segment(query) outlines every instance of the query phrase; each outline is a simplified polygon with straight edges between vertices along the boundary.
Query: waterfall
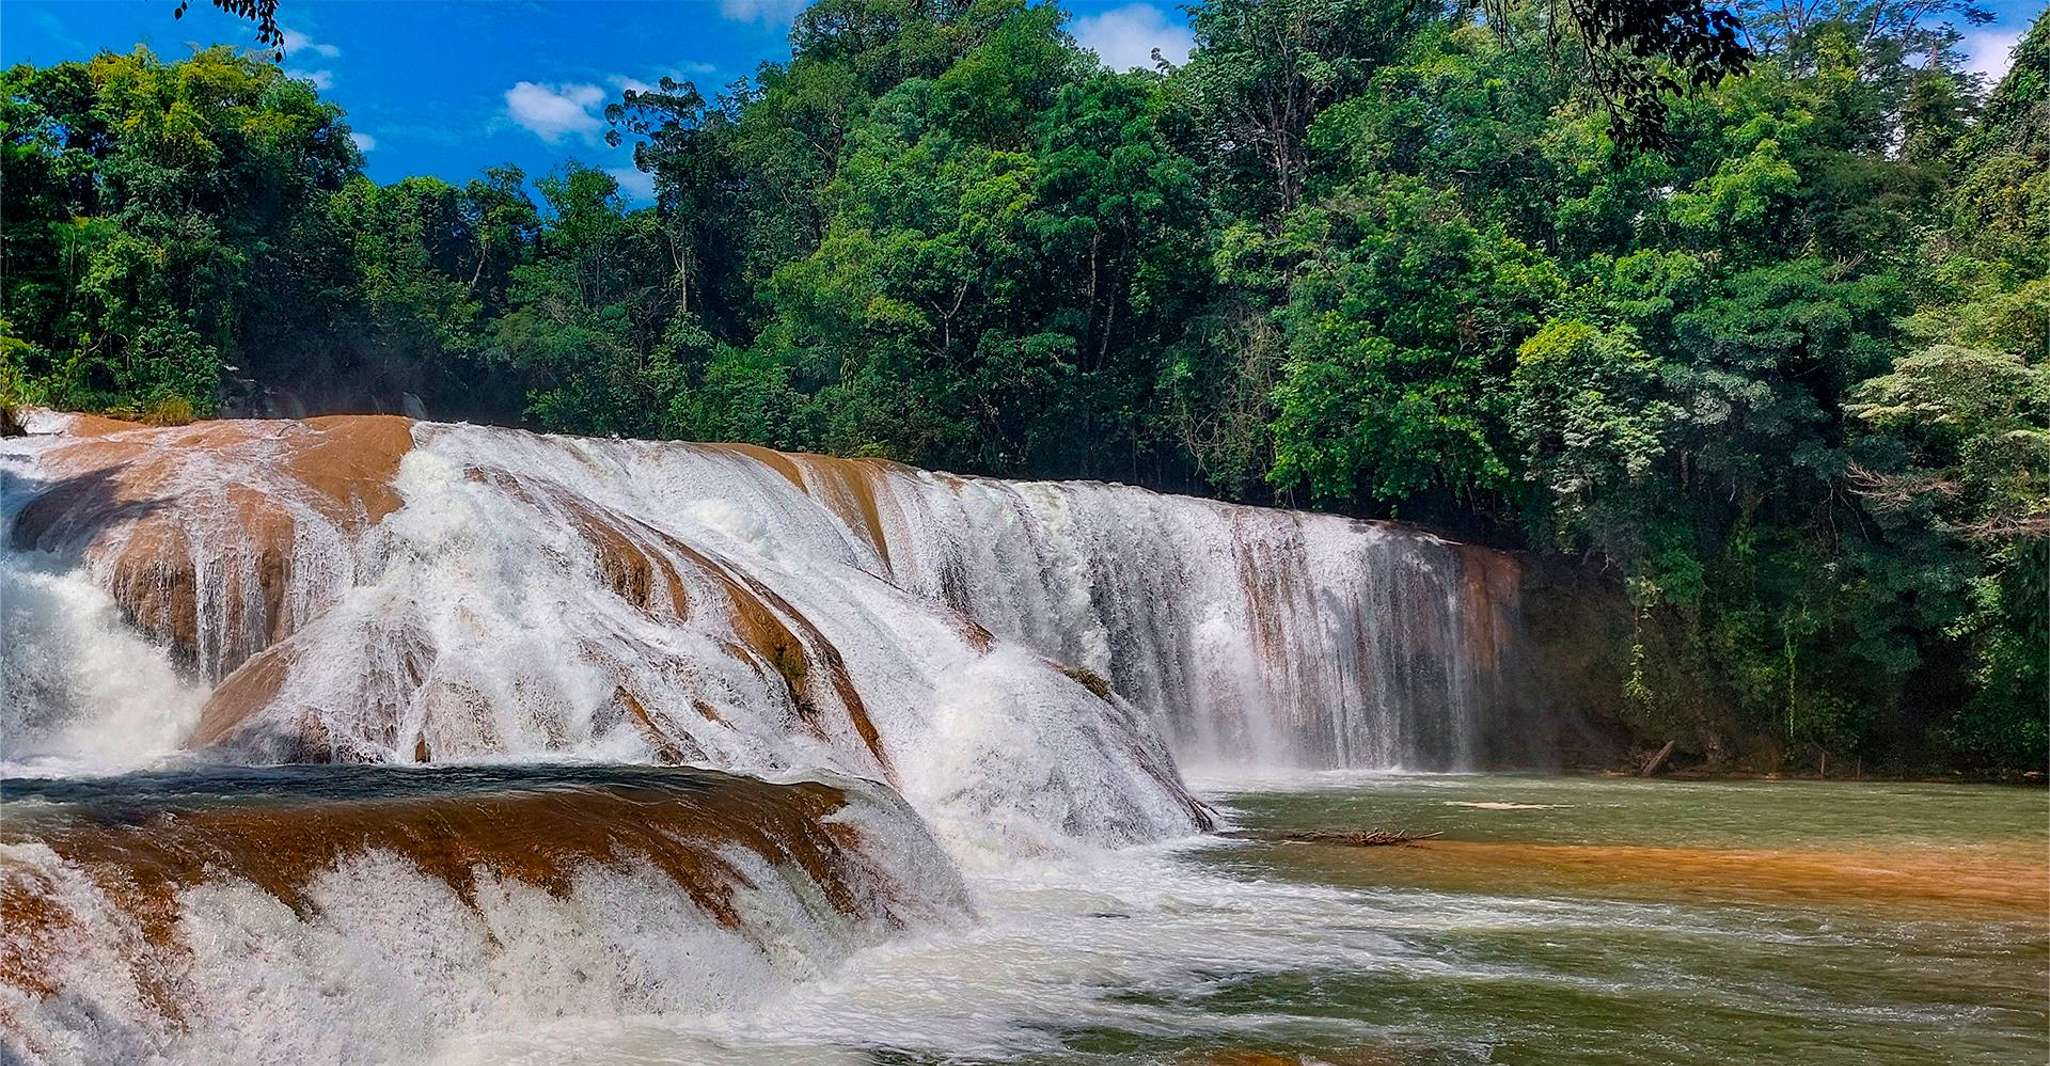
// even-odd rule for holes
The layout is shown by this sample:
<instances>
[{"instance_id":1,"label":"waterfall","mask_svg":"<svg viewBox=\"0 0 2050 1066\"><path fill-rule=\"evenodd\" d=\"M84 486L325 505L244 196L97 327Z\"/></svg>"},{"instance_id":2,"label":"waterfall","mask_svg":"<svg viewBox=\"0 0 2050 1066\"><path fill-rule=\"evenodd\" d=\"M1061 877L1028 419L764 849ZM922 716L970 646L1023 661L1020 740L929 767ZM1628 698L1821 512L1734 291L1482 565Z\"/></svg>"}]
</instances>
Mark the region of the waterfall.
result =
<instances>
[{"instance_id":1,"label":"waterfall","mask_svg":"<svg viewBox=\"0 0 2050 1066\"><path fill-rule=\"evenodd\" d=\"M807 554L840 559L926 601L944 604L995 634L1104 681L1149 716L1183 761L1232 761L1265 766L1467 769L1483 761L1490 736L1509 726L1520 567L1512 557L1387 523L1229 504L1091 482L1021 482L952 476L880 461L854 460L728 445L645 445L620 477L638 486L648 507L702 506L708 496L726 521Z\"/></svg>"},{"instance_id":2,"label":"waterfall","mask_svg":"<svg viewBox=\"0 0 2050 1066\"><path fill-rule=\"evenodd\" d=\"M1206 824L1157 732L1133 703L1079 681L1060 665L886 579L858 532L754 457L732 449L577 439L369 417L82 432L9 445L31 468L10 478L6 508L16 551L71 561L177 664L213 684L183 745L209 758L238 762L435 762L523 758L689 763L760 775L816 768L888 782L967 856L1063 849L1071 841L1118 845L1185 834ZM10 740L10 753L51 747L78 728L56 713L32 714L51 727Z\"/></svg>"},{"instance_id":3,"label":"waterfall","mask_svg":"<svg viewBox=\"0 0 2050 1066\"><path fill-rule=\"evenodd\" d=\"M962 758L957 744L1001 743L995 733L932 747L957 704L983 701L975 720L1028 731L1043 751L1124 750L1117 773L1132 781L1168 774L1162 740L1180 761L1333 767L1469 768L1480 762L1509 723L1520 570L1511 558L1393 525L1205 501L1098 483L1018 483L739 446L592 440L382 417L208 424L177 430L72 434L30 449L31 472L13 476L14 546L83 562L138 630L218 687L191 740L250 759L430 759L572 749L673 757L747 770L813 765L878 776ZM905 780L899 786L958 796L960 782ZM1016 781L1010 791L1029 796L1044 782Z\"/></svg>"},{"instance_id":4,"label":"waterfall","mask_svg":"<svg viewBox=\"0 0 2050 1066\"><path fill-rule=\"evenodd\" d=\"M954 606L996 633L1103 676L1120 693L1153 714L1181 760L1283 766L1462 769L1479 762L1502 652L1513 635L1516 570L1508 558L1398 527L1288 511L1229 505L1097 483L1022 483L950 477L878 467L878 510L887 517L888 572L900 585Z\"/></svg>"},{"instance_id":5,"label":"waterfall","mask_svg":"<svg viewBox=\"0 0 2050 1066\"><path fill-rule=\"evenodd\" d=\"M1213 824L1183 784L1180 765L1461 768L1495 757L1519 730L1522 568L1509 557L1387 524L1220 504L1095 483L1018 483L742 446L580 439L384 416L206 423L163 429L40 414L31 436L0 441L1 776L11 778L0 848L0 1050L29 1061L246 1058L267 1040L296 1060L389 1059L394 1048L485 1017L713 1011L752 1003L900 930L959 922L970 910L961 877L1189 835ZM327 995L336 972L361 991Z\"/></svg>"}]
</instances>

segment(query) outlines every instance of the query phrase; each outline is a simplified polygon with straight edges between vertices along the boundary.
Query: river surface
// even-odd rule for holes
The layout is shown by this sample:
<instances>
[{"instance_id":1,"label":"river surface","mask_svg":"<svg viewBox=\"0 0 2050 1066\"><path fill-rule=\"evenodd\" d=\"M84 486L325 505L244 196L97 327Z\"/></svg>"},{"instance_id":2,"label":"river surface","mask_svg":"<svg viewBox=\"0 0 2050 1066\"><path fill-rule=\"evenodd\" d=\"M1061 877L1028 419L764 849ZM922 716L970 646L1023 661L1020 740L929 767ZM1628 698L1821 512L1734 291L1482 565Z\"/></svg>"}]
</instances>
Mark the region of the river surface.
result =
<instances>
[{"instance_id":1,"label":"river surface","mask_svg":"<svg viewBox=\"0 0 2050 1066\"><path fill-rule=\"evenodd\" d=\"M466 1034L436 1052L439 1062L1202 1063L2040 1063L2050 1057L2050 811L2043 791L1959 785L1673 781L1483 775L1398 775L1349 772L1235 781L1195 778L1203 794L1243 830L1396 827L1443 835L1421 844L1373 849L1221 838L1040 863L1017 855L970 875L983 920L969 928L889 943L757 1010L706 1019L566 1020L516 1033Z\"/></svg>"}]
</instances>

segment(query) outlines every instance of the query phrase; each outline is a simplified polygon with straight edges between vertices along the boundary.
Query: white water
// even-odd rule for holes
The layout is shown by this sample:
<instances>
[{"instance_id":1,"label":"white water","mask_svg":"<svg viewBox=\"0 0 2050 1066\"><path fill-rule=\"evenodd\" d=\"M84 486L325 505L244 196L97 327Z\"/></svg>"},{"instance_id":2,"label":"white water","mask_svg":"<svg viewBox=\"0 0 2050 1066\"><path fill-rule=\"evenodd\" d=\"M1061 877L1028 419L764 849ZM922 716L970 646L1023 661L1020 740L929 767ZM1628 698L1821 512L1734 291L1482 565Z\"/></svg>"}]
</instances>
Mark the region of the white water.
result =
<instances>
[{"instance_id":1,"label":"white water","mask_svg":"<svg viewBox=\"0 0 2050 1066\"><path fill-rule=\"evenodd\" d=\"M479 427L418 424L394 482L404 506L357 533L307 504L271 440L189 455L149 519L177 530L198 585L190 675L124 625L109 593L126 529L73 528L52 554L9 551L0 573L8 638L0 772L111 772L165 758L186 743L213 681L232 685L268 662L283 678L252 715L201 755L257 763L316 754L365 761L656 760L659 746L633 719L625 692L686 762L771 777L822 769L889 782L973 880L990 923L877 946L879 931L823 931L800 898L765 899L762 921L803 942L785 950L733 945L674 893L607 871L562 902L514 885L468 909L439 886L369 854L326 875L310 922L245 883L210 884L179 899L186 936L198 943L188 989L206 1012L177 1056L260 1058L265 1034L291 1033L278 1054L325 1061L352 1047L372 1061L452 1033L522 1032L544 1019L658 1016L660 1040L757 1043L773 1032L821 1048L858 1029L902 1046L1028 1048L1048 1011L1129 1019L1130 1011L1087 990L1129 984L1168 991L1208 966L1288 968L1325 953L1382 953L1386 938L1334 919L1344 894L1293 888L1247 896L1237 883L1172 874L1169 860L1101 852L1186 836L1200 826L1175 761L1261 766L1466 766L1479 756L1512 606L1477 593L1461 549L1424 535L1338 519L1233 507L1096 484L1017 484L802 457L775 460L720 447L555 438ZM16 850L2 864L54 879L96 939L71 960L74 994L37 1017L56 1061L158 1047L125 1027L144 1010L118 988L120 922L50 856ZM281 616L258 611L259 565L223 492L256 489L294 518ZM742 587L794 634L810 667L800 683L748 641L726 600ZM47 437L0 444L8 468L0 513L10 516L57 478ZM643 603L624 596L585 527L596 521L657 565ZM1121 697L1100 698L1060 663L1107 678ZM1138 907L1146 922L1094 916Z\"/></svg>"},{"instance_id":2,"label":"white water","mask_svg":"<svg viewBox=\"0 0 2050 1066\"><path fill-rule=\"evenodd\" d=\"M28 421L34 437L0 440L0 776L36 776L115 771L148 765L174 753L194 724L211 686L179 673L164 654L122 623L114 598L79 560L15 550L6 536L16 512L41 488L34 459L69 424L66 416L34 411Z\"/></svg>"},{"instance_id":3,"label":"white water","mask_svg":"<svg viewBox=\"0 0 2050 1066\"><path fill-rule=\"evenodd\" d=\"M0 755L0 776L40 776L76 772L106 772L146 766L174 752L196 722L210 686L179 674L163 654L121 623L119 611L111 596L82 573L23 552L0 552L0 706L0 736L6 740Z\"/></svg>"},{"instance_id":4,"label":"white water","mask_svg":"<svg viewBox=\"0 0 2050 1066\"><path fill-rule=\"evenodd\" d=\"M661 871L634 854L580 866L565 894L480 871L471 901L401 856L373 849L344 858L306 884L301 913L250 882L223 874L177 893L174 946L151 942L135 908L103 879L118 871L68 862L42 843L0 844L0 898L41 897L70 917L63 944L40 944L59 994L38 998L0 980L0 1060L69 1063L385 1063L418 1061L452 1033L520 1031L555 1019L707 1014L751 1007L826 976L850 955L896 936L905 923L933 931L966 926L973 912L958 874L915 816L886 792L842 781L849 803L828 817L858 835L861 861L842 867L863 908L852 916L835 908L803 870L770 863L746 847L727 845L718 854L732 869L733 928L700 909ZM148 969L176 975L155 985L141 977ZM158 1009L167 996L176 1010L175 1022Z\"/></svg>"},{"instance_id":5,"label":"white water","mask_svg":"<svg viewBox=\"0 0 2050 1066\"><path fill-rule=\"evenodd\" d=\"M1000 670L1020 695L989 696L989 675L938 603L960 610L1001 636L1109 679L1187 763L1453 768L1474 764L1501 690L1499 658L1514 634L1513 606L1476 593L1461 549L1421 534L1325 516L1231 506L1094 483L1013 483L795 456L785 460L805 489L753 454L703 446L548 438L501 430L420 424L397 482L408 506L353 541L301 503L258 451L215 462L200 454L180 468L179 527L198 571L198 665L217 680L268 641L245 623L259 582L213 500L227 483L265 484L296 520L283 628L342 648L307 660L283 700L399 710L396 722L329 721L341 737L405 756L399 735L424 726L436 702L477 708L489 719L437 746L452 756L577 749L618 757L634 746L604 737L616 678L561 662L597 647L662 663L666 676L637 691L643 700L689 695L754 720L750 737L705 727L673 698L656 711L704 747L705 762L746 769L826 764L872 774L846 736L796 737L759 674L716 648L725 635L702 626L651 628L602 595L603 580L557 506L465 479L468 470L500 470L673 536L776 590L839 649L871 710L918 716L939 700L1045 701L1041 670ZM19 469L12 507L34 486L41 443L11 442L5 450ZM421 642L434 651L435 675L418 687L392 677ZM931 753L908 735L946 727L930 719L888 738L913 756ZM977 715L1041 727L1046 717L996 707ZM877 545L851 493L872 497ZM1040 738L1056 747L1091 746L1091 737ZM966 687L946 681L972 669L985 675ZM117 547L121 530L86 531Z\"/></svg>"},{"instance_id":6,"label":"white water","mask_svg":"<svg viewBox=\"0 0 2050 1066\"><path fill-rule=\"evenodd\" d=\"M559 1063L856 1064L877 1061L868 1049L888 1049L910 1058L992 1061L1060 1053L1078 1030L1171 1034L1180 1039L1288 1040L1311 1028L1361 1039L1378 1033L1337 1020L1323 1024L1285 1015L1216 1013L1199 1005L1205 996L1227 982L1316 971L1442 972L1442 965L1405 948L1397 933L1442 920L1401 906L1379 906L1360 893L1299 884L1249 882L1203 872L1177 847L1158 847L1054 862L1027 863L972 881L985 920L974 925L899 939L859 953L828 978L789 989L746 1008L695 1015L569 1021L498 1033L473 1034L440 1045L428 1059L439 1066L538 1065ZM1155 1061L1144 1055L1117 1061Z\"/></svg>"},{"instance_id":7,"label":"white water","mask_svg":"<svg viewBox=\"0 0 2050 1066\"><path fill-rule=\"evenodd\" d=\"M956 606L994 631L1110 678L1119 692L1155 714L1184 762L1224 761L1239 765L1458 768L1473 765L1481 755L1496 647L1508 644L1510 606L1467 595L1465 564L1457 548L1424 534L1329 516L1227 505L1098 483L1023 483L906 472L890 478L884 513L893 579L907 588Z\"/></svg>"},{"instance_id":8,"label":"white water","mask_svg":"<svg viewBox=\"0 0 2050 1066\"><path fill-rule=\"evenodd\" d=\"M405 505L353 540L302 510L292 543L289 637L272 652L290 662L289 676L254 719L219 743L215 755L253 763L298 757L311 728L342 758L409 762L422 747L438 761L538 757L650 762L656 753L622 707L622 689L698 764L756 774L818 768L889 780L968 857L1063 847L1069 839L1113 843L1158 839L1196 828L1164 745L1129 704L1102 700L1038 656L1015 646L977 647L958 617L868 572L840 520L752 459L706 449L556 438L466 427L421 426L395 480ZM131 762L156 754L191 716L189 690L104 611L85 640L40 623L25 625L38 656L72 660L43 672L76 680L94 675L90 657L107 645L137 663L136 683L156 682L160 722L106 741ZM262 646L237 620L261 616L208 589L239 571L241 588L255 588L252 564L223 542L234 517L201 492L157 501L153 516L205 551L195 608L201 648ZM773 608L810 655L810 676L799 694L759 654L745 653L723 603L733 580L767 590L790 608ZM680 611L658 576L648 609L615 594L576 521L595 513L678 574L686 602ZM83 758L64 738L117 732L92 692L63 693L69 712L32 693L20 720L36 724L8 741L9 760L45 750ZM295 500L302 490L260 453L234 456L235 476L272 499ZM836 655L879 739L881 761L858 734L855 710L829 680ZM76 554L101 560L74 573L77 580L111 581L96 544L120 547L122 531L88 531ZM14 479L10 512L51 475L30 465ZM32 460L47 442L9 442L8 450ZM201 655L201 669L239 665Z\"/></svg>"},{"instance_id":9,"label":"white water","mask_svg":"<svg viewBox=\"0 0 2050 1066\"><path fill-rule=\"evenodd\" d=\"M956 836L1011 822L997 849L1055 846L1058 837L1129 843L1188 829L1164 743L1183 764L1456 768L1475 761L1503 690L1500 660L1513 635L1514 604L1490 593L1465 550L1421 534L1336 518L1224 505L1093 483L1009 483L799 456L780 458L716 447L546 437L477 427L419 424L395 482L405 505L366 532L351 536L310 506L264 442L181 457L178 491L151 520L174 524L196 573L196 665L219 679L283 632L290 675L256 722L226 738L224 753L240 761L301 757L309 731L346 758L407 761L427 749L436 760L541 756L643 761L654 754L617 697L628 690L689 761L755 773L815 766L888 779ZM52 664L40 675L105 676L91 656L111 653L136 662L125 701L81 691L19 706L6 758L70 754L128 764L162 752L192 718L190 688L141 655L101 606L85 631L29 622ZM859 737L852 711L814 663L804 708L760 656L733 655L733 625L715 608L734 578L786 600L785 620L815 659L836 654L880 737L885 766ZM254 553L220 494L227 484L258 488L294 519L282 619L264 618ZM679 574L687 602L681 620L658 576L646 610L614 594L576 522L592 513ZM97 563L55 580L105 583L126 530L86 528L33 564L44 571L82 557ZM955 609L1017 644L1106 678L1129 702L1104 703L1021 647L979 648ZM47 478L37 460L53 437L10 442L12 511ZM155 705L113 731L108 708Z\"/></svg>"}]
</instances>

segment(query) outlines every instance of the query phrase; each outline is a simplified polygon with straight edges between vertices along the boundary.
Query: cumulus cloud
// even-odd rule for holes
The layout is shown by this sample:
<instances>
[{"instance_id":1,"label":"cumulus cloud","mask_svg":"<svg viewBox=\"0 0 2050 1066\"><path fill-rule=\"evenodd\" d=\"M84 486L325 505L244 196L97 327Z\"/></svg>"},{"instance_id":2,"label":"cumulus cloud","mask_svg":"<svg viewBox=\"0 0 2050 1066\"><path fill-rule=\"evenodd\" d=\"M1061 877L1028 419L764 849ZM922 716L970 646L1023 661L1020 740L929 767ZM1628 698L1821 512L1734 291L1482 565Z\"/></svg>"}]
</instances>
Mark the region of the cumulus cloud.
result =
<instances>
[{"instance_id":1,"label":"cumulus cloud","mask_svg":"<svg viewBox=\"0 0 2050 1066\"><path fill-rule=\"evenodd\" d=\"M723 16L729 20L746 22L757 21L773 24L789 24L805 5L805 0L720 0L720 9Z\"/></svg>"},{"instance_id":2,"label":"cumulus cloud","mask_svg":"<svg viewBox=\"0 0 2050 1066\"><path fill-rule=\"evenodd\" d=\"M336 58L342 53L337 46L315 40L305 33L289 28L281 28L283 39L282 50L288 55L304 52L308 52L326 58Z\"/></svg>"},{"instance_id":3,"label":"cumulus cloud","mask_svg":"<svg viewBox=\"0 0 2050 1066\"><path fill-rule=\"evenodd\" d=\"M2005 76L2012 64L2012 52L2024 34L2022 29L2003 30L1990 28L1965 32L1962 44L1968 54L1967 68L1986 77L1988 84L1996 83Z\"/></svg>"},{"instance_id":4,"label":"cumulus cloud","mask_svg":"<svg viewBox=\"0 0 2050 1066\"><path fill-rule=\"evenodd\" d=\"M1164 59L1173 65L1185 62L1194 44L1193 33L1186 27L1171 19L1159 8L1146 4L1132 4L1076 20L1072 33L1079 43L1097 54L1105 66L1118 70L1133 68L1153 69L1152 52L1157 48Z\"/></svg>"},{"instance_id":5,"label":"cumulus cloud","mask_svg":"<svg viewBox=\"0 0 2050 1066\"><path fill-rule=\"evenodd\" d=\"M616 180L624 196L631 201L652 201L655 195L654 176L633 167L608 167L605 172Z\"/></svg>"},{"instance_id":6,"label":"cumulus cloud","mask_svg":"<svg viewBox=\"0 0 2050 1066\"><path fill-rule=\"evenodd\" d=\"M374 136L361 132L353 132L349 135L360 152L368 153L375 150L377 142Z\"/></svg>"},{"instance_id":7,"label":"cumulus cloud","mask_svg":"<svg viewBox=\"0 0 2050 1066\"><path fill-rule=\"evenodd\" d=\"M333 87L333 72L325 69L309 71L289 69L285 70L286 76L310 82L318 89L323 91Z\"/></svg>"},{"instance_id":8,"label":"cumulus cloud","mask_svg":"<svg viewBox=\"0 0 2050 1066\"><path fill-rule=\"evenodd\" d=\"M504 94L508 114L514 122L537 135L545 142L553 144L569 133L591 139L604 125L597 110L608 97L604 90L592 84L551 84L520 81Z\"/></svg>"}]
</instances>

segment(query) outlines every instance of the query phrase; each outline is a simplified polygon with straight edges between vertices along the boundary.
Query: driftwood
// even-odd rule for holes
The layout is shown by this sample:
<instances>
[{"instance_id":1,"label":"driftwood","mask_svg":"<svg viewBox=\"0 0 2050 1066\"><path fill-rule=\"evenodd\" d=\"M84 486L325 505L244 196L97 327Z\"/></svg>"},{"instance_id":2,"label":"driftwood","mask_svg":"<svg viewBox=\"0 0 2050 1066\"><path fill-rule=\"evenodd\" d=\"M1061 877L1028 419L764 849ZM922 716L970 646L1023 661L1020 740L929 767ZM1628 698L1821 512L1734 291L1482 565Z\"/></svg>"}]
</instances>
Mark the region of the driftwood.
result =
<instances>
[{"instance_id":1,"label":"driftwood","mask_svg":"<svg viewBox=\"0 0 2050 1066\"><path fill-rule=\"evenodd\" d=\"M1229 837L1274 842L1310 843L1331 846L1366 847L1404 845L1441 836L1440 832L1414 832L1403 830L1252 830L1230 831L1222 834Z\"/></svg>"},{"instance_id":2,"label":"driftwood","mask_svg":"<svg viewBox=\"0 0 2050 1066\"><path fill-rule=\"evenodd\" d=\"M1677 741L1670 740L1644 764L1640 772L1640 776L1651 777L1659 773L1676 748Z\"/></svg>"}]
</instances>

